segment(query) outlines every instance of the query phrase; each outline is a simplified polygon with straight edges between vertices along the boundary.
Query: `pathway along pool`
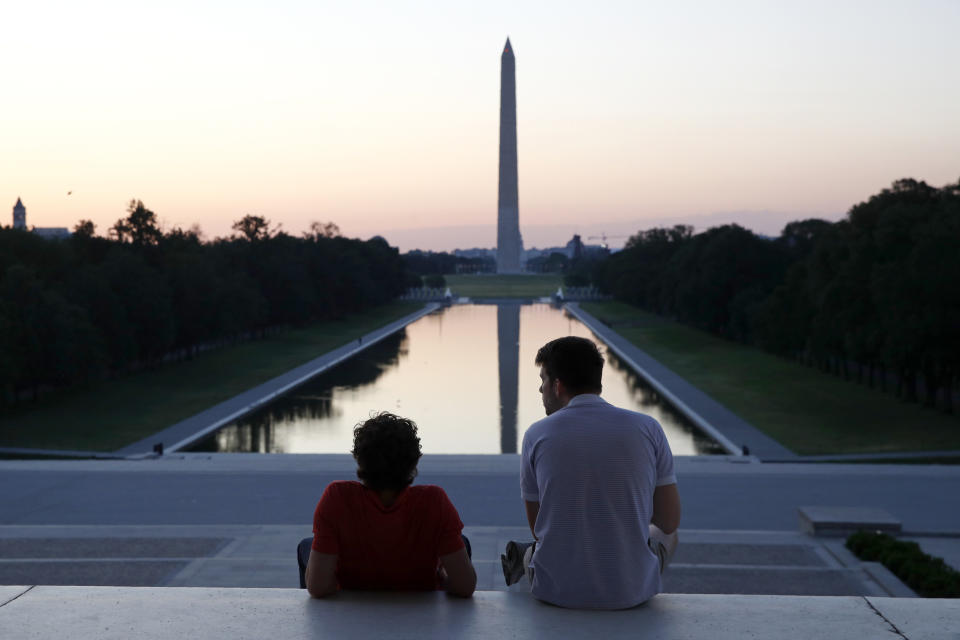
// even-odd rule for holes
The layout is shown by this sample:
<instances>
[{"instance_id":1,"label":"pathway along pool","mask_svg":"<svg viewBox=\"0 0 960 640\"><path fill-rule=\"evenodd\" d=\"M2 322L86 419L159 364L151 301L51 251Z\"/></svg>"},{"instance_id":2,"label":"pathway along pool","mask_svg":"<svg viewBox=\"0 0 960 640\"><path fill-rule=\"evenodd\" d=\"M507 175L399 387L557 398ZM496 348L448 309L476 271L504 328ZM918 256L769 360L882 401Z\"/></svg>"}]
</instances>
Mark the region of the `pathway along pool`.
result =
<instances>
[{"instance_id":1,"label":"pathway along pool","mask_svg":"<svg viewBox=\"0 0 960 640\"><path fill-rule=\"evenodd\" d=\"M570 334L595 340L605 354L602 397L613 404L650 414L661 423L675 455L722 454L722 448L692 425L614 355L605 349L602 342L581 322L549 304L456 304L424 317L390 337L307 382L260 409L220 429L188 450L205 452L344 453L351 451L353 427L375 411L388 411L411 418L417 423L424 453L467 454L518 453L524 430L544 416L539 390L539 368L533 363L537 350L549 340Z\"/></svg>"}]
</instances>

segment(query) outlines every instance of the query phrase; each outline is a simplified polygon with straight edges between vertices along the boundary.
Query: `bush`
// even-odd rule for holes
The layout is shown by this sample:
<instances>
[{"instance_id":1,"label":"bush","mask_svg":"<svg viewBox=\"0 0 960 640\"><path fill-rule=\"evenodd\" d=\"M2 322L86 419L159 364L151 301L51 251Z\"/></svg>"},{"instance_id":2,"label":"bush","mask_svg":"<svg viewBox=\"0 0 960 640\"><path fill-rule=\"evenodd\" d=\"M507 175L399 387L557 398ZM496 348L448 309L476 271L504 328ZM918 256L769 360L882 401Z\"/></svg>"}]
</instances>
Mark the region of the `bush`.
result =
<instances>
[{"instance_id":1,"label":"bush","mask_svg":"<svg viewBox=\"0 0 960 640\"><path fill-rule=\"evenodd\" d=\"M585 287L590 285L590 278L588 274L577 272L564 275L564 285L568 287Z\"/></svg>"},{"instance_id":2,"label":"bush","mask_svg":"<svg viewBox=\"0 0 960 640\"><path fill-rule=\"evenodd\" d=\"M444 288L446 285L446 281L443 275L432 274L424 277L423 281L426 287L435 289Z\"/></svg>"},{"instance_id":3,"label":"bush","mask_svg":"<svg viewBox=\"0 0 960 640\"><path fill-rule=\"evenodd\" d=\"M886 534L861 531L849 536L845 545L862 560L880 562L921 596L926 597L953 598L960 597L960 573L948 566L942 559L933 557L923 552L917 543L897 540Z\"/></svg>"}]
</instances>

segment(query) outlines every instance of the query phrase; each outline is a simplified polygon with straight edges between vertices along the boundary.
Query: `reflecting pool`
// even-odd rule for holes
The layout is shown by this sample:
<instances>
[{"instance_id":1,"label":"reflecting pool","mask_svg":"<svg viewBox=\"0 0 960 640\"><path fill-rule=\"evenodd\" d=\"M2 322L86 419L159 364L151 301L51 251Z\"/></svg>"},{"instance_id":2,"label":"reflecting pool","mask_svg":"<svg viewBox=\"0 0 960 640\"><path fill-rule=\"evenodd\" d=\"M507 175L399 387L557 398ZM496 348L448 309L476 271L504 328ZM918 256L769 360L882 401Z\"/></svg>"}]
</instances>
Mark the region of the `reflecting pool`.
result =
<instances>
[{"instance_id":1,"label":"reflecting pool","mask_svg":"<svg viewBox=\"0 0 960 640\"><path fill-rule=\"evenodd\" d=\"M616 405L650 414L662 424L675 455L723 454L723 450L674 410L599 341L584 324L549 304L453 305L426 316L393 335L197 443L191 451L287 453L348 453L352 446L352 429L375 411L388 411L411 418L417 423L424 453L517 453L526 427L544 416L539 391L539 368L534 363L535 353L546 341L569 334L595 340L605 353L602 397Z\"/></svg>"}]
</instances>

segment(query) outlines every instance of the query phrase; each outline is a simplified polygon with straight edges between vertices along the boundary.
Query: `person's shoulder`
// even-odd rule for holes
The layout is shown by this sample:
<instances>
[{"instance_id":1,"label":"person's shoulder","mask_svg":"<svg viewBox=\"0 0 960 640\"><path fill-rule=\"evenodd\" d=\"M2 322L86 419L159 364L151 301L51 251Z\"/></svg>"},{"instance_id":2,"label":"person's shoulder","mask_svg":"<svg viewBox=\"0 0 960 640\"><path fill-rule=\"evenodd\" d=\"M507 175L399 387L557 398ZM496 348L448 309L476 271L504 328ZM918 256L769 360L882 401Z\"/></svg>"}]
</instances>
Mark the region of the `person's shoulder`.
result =
<instances>
[{"instance_id":1,"label":"person's shoulder","mask_svg":"<svg viewBox=\"0 0 960 640\"><path fill-rule=\"evenodd\" d=\"M407 489L412 495L424 497L446 496L445 490L441 487L437 485L425 484L420 485L410 485Z\"/></svg>"},{"instance_id":2,"label":"person's shoulder","mask_svg":"<svg viewBox=\"0 0 960 640\"><path fill-rule=\"evenodd\" d=\"M334 487L340 490L355 490L362 489L363 485L361 482L353 480L337 480L329 483L328 487Z\"/></svg>"},{"instance_id":3,"label":"person's shoulder","mask_svg":"<svg viewBox=\"0 0 960 640\"><path fill-rule=\"evenodd\" d=\"M647 414L637 411L623 408L608 404L609 416L613 419L612 422L623 425L636 430L642 433L647 437L654 440L658 440L665 437L662 427L658 421L653 417Z\"/></svg>"},{"instance_id":4,"label":"person's shoulder","mask_svg":"<svg viewBox=\"0 0 960 640\"><path fill-rule=\"evenodd\" d=\"M524 434L523 438L524 442L531 442L542 437L549 432L552 427L558 420L557 416L559 411L533 422Z\"/></svg>"},{"instance_id":5,"label":"person's shoulder","mask_svg":"<svg viewBox=\"0 0 960 640\"><path fill-rule=\"evenodd\" d=\"M451 502L444 489L441 486L425 484L426 485L411 485L406 490L409 494L409 498L411 502L423 504L439 504Z\"/></svg>"},{"instance_id":6,"label":"person's shoulder","mask_svg":"<svg viewBox=\"0 0 960 640\"><path fill-rule=\"evenodd\" d=\"M660 424L655 418L647 414L634 410L621 407L607 403L606 409L622 419L637 425L659 428Z\"/></svg>"},{"instance_id":7,"label":"person's shoulder","mask_svg":"<svg viewBox=\"0 0 960 640\"><path fill-rule=\"evenodd\" d=\"M317 504L316 513L325 512L329 514L338 512L357 502L363 491L363 487L361 483L353 481L335 481L328 484L325 488Z\"/></svg>"},{"instance_id":8,"label":"person's shoulder","mask_svg":"<svg viewBox=\"0 0 960 640\"><path fill-rule=\"evenodd\" d=\"M325 490L325 495L340 497L345 497L363 493L364 488L361 482L355 481L341 480L339 481L334 481L328 484Z\"/></svg>"},{"instance_id":9,"label":"person's shoulder","mask_svg":"<svg viewBox=\"0 0 960 640\"><path fill-rule=\"evenodd\" d=\"M531 431L542 430L547 428L557 420L557 412L552 414L544 417L532 423L529 428L527 432Z\"/></svg>"}]
</instances>

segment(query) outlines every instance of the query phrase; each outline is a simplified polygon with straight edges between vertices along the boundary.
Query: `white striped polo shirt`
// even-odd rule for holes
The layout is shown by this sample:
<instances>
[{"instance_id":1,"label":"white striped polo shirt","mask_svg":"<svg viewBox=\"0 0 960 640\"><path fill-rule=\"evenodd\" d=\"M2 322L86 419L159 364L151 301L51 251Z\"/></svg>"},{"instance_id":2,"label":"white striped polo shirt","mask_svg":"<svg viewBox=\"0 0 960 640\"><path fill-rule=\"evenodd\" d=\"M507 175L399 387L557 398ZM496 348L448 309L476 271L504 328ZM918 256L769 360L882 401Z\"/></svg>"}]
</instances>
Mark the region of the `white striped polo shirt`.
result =
<instances>
[{"instance_id":1,"label":"white striped polo shirt","mask_svg":"<svg viewBox=\"0 0 960 640\"><path fill-rule=\"evenodd\" d=\"M650 416L614 407L593 393L574 396L566 407L533 424L524 435L522 447L521 492L523 500L541 503L534 530L539 541L531 562L535 573L531 593L539 599L565 607L607 609L629 608L646 601L661 590L658 560L647 546L655 486L676 484L672 453L660 424Z\"/></svg>"}]
</instances>

